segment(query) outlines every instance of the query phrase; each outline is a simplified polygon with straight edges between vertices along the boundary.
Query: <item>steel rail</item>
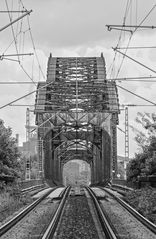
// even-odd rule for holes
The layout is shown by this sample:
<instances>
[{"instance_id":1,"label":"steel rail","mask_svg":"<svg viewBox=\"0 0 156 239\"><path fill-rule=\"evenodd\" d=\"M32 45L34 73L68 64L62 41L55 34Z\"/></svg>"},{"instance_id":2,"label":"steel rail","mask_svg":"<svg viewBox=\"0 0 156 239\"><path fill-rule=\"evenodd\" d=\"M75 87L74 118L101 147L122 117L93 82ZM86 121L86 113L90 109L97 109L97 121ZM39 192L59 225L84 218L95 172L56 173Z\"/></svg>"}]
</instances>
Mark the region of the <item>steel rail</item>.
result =
<instances>
[{"instance_id":1,"label":"steel rail","mask_svg":"<svg viewBox=\"0 0 156 239\"><path fill-rule=\"evenodd\" d=\"M123 185L112 183L110 188L111 190L111 187L116 190L120 189L126 192L133 191L134 191L134 189Z\"/></svg>"},{"instance_id":2,"label":"steel rail","mask_svg":"<svg viewBox=\"0 0 156 239\"><path fill-rule=\"evenodd\" d=\"M119 238L115 233L112 228L112 224L111 226L110 223L106 217L97 199L95 194L91 188L87 187L85 187L89 193L94 203L95 207L97 211L97 213L99 217L101 225L103 229L104 233L105 234L107 239L117 239Z\"/></svg>"},{"instance_id":3,"label":"steel rail","mask_svg":"<svg viewBox=\"0 0 156 239\"><path fill-rule=\"evenodd\" d=\"M119 202L120 206L121 205L127 210L136 218L146 227L151 231L156 234L156 225L151 222L143 216L128 204L120 198L116 196L108 190L106 188L98 187L101 189L111 195L115 200Z\"/></svg>"},{"instance_id":4,"label":"steel rail","mask_svg":"<svg viewBox=\"0 0 156 239\"><path fill-rule=\"evenodd\" d=\"M38 189L37 193L45 189L46 189L45 184L42 184L38 185L32 186L28 188L26 188L21 190L22 195L27 194L25 193L31 192Z\"/></svg>"},{"instance_id":5,"label":"steel rail","mask_svg":"<svg viewBox=\"0 0 156 239\"><path fill-rule=\"evenodd\" d=\"M0 227L0 237L6 233L8 231L16 224L21 220L31 211L44 199L52 192L58 187L56 187L50 190L50 191L46 193L38 199L36 200L31 204L24 209L18 214L10 220Z\"/></svg>"},{"instance_id":6,"label":"steel rail","mask_svg":"<svg viewBox=\"0 0 156 239\"><path fill-rule=\"evenodd\" d=\"M59 221L60 221L61 215L62 217L64 206L65 208L65 203L70 191L70 187L67 187L64 191L62 197L62 199L53 217L44 234L42 238L43 239L48 239L53 238L54 234L56 231L57 226Z\"/></svg>"},{"instance_id":7,"label":"steel rail","mask_svg":"<svg viewBox=\"0 0 156 239\"><path fill-rule=\"evenodd\" d=\"M126 187L126 186L115 184L111 184L110 188L109 186L108 188L112 190L117 192L123 196L125 196L127 192L134 191L134 189Z\"/></svg>"}]
</instances>

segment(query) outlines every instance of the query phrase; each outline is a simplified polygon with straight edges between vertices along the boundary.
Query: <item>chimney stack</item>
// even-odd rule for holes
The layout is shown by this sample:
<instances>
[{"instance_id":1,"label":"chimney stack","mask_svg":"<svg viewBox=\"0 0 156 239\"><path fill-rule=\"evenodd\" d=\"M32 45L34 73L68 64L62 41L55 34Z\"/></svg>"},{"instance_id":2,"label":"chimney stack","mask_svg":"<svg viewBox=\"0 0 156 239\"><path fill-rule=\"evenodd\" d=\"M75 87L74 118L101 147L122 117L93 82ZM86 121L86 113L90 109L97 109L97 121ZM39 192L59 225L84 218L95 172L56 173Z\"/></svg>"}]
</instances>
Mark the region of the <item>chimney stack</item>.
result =
<instances>
[{"instance_id":1,"label":"chimney stack","mask_svg":"<svg viewBox=\"0 0 156 239\"><path fill-rule=\"evenodd\" d=\"M16 144L18 148L19 145L19 134L16 134Z\"/></svg>"}]
</instances>

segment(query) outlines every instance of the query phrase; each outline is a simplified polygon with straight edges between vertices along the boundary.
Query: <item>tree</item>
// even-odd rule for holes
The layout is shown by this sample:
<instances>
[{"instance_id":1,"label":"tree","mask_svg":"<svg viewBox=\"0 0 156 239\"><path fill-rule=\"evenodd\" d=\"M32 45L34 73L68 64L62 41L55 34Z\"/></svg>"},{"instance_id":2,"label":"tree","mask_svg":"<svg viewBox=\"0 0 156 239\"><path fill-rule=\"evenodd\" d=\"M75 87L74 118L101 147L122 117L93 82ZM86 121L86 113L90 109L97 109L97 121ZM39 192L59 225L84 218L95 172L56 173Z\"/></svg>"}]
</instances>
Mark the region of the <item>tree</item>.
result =
<instances>
[{"instance_id":1,"label":"tree","mask_svg":"<svg viewBox=\"0 0 156 239\"><path fill-rule=\"evenodd\" d=\"M152 113L153 114L147 113L142 113L138 112L135 121L137 122L138 126L137 128L131 125L130 124L130 128L136 133L135 139L139 147L143 150L145 150L146 147L149 146L151 138L154 137L156 137L156 114ZM141 129L139 131L139 125Z\"/></svg>"},{"instance_id":2,"label":"tree","mask_svg":"<svg viewBox=\"0 0 156 239\"><path fill-rule=\"evenodd\" d=\"M19 164L18 159L20 155L18 149L16 145L16 139L12 137L12 131L10 127L6 128L4 125L4 123L1 119L0 122L0 175L2 180L4 177L7 182L6 178L12 178L13 180L13 181L18 177L19 173L19 169L20 165Z\"/></svg>"},{"instance_id":3,"label":"tree","mask_svg":"<svg viewBox=\"0 0 156 239\"><path fill-rule=\"evenodd\" d=\"M143 114L142 113L138 113L136 120L137 123L142 126L142 130L140 130L140 131L132 126L131 127L136 133L135 139L139 146L141 150L141 152L135 154L135 158L130 161L127 167L127 177L128 181L135 182L138 180L138 176L146 176L156 174L156 157L154 153L156 150L156 115L147 113Z\"/></svg>"}]
</instances>

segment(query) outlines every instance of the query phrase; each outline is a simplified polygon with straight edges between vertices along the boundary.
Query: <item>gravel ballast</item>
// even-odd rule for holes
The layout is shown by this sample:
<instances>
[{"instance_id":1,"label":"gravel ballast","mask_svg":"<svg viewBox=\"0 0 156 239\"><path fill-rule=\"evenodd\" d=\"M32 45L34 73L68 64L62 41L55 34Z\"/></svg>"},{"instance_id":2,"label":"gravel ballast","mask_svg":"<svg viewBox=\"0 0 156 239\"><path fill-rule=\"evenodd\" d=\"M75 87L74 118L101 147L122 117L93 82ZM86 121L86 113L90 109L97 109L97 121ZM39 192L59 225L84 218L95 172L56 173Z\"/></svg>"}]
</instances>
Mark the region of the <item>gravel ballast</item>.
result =
<instances>
[{"instance_id":1,"label":"gravel ballast","mask_svg":"<svg viewBox=\"0 0 156 239\"><path fill-rule=\"evenodd\" d=\"M67 201L66 204L62 218L62 219L59 225L59 229L57 231L55 239L79 239L83 238L88 239L98 239L99 237L91 214L90 211L88 204L87 199L84 195L81 195L77 196L70 196Z\"/></svg>"},{"instance_id":2,"label":"gravel ballast","mask_svg":"<svg viewBox=\"0 0 156 239\"><path fill-rule=\"evenodd\" d=\"M100 201L104 211L105 211L117 232L120 237L126 239L156 239L156 235L153 233L143 225L136 219L125 209L114 199L108 194L107 193L103 193L105 194L105 198L104 199Z\"/></svg>"},{"instance_id":3,"label":"gravel ballast","mask_svg":"<svg viewBox=\"0 0 156 239\"><path fill-rule=\"evenodd\" d=\"M59 202L57 201L53 201L50 199L46 199L43 201L32 211L18 223L3 236L2 235L1 239L25 239L40 238L41 234L42 236L49 222L57 207Z\"/></svg>"}]
</instances>

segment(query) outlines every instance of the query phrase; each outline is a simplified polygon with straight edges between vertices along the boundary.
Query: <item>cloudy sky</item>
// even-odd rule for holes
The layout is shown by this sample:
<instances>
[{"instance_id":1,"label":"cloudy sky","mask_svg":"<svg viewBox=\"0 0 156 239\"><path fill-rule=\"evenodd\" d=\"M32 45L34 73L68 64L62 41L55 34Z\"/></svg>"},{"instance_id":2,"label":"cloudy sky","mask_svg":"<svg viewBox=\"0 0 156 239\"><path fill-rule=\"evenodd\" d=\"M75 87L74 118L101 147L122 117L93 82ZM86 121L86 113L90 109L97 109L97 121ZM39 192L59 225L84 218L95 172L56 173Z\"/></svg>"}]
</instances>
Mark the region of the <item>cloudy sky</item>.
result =
<instances>
[{"instance_id":1,"label":"cloudy sky","mask_svg":"<svg viewBox=\"0 0 156 239\"><path fill-rule=\"evenodd\" d=\"M106 60L107 76L109 78L155 76L156 66L156 49L154 48L127 50L126 54L149 67L153 70L152 71L143 67L125 57L121 69L120 64L123 59L122 54L117 54L114 61L115 52L111 48L116 47L118 42L120 47L126 47L129 41L129 46L156 46L156 29L138 29L131 37L131 33L117 30L108 31L105 24L123 24L124 19L126 24L131 25L138 25L145 19L142 25L151 26L156 26L156 6L154 9L155 0L117 0L54 0L6 0L0 0L0 11L13 10L18 10L22 8L22 3L27 10L33 10L29 17L30 26L29 26L27 17L13 25L13 28L10 27L0 32L0 54L10 54L23 53L30 53L34 52L34 48L30 32L30 27L41 68L43 72L39 71L39 67L35 56L14 57L7 57L0 62L0 82L10 82L15 81L26 82L32 81L44 80L42 72L46 75L47 60L50 53L54 56L100 56L102 51ZM9 106L2 108L3 106L28 93L35 90L36 84L8 84L0 84L0 118L4 120L6 126L11 126L14 135L20 133L20 142L25 141L25 135L26 107L18 106ZM144 97L153 102L156 102L156 82L134 82L128 81L117 82L117 84L135 93ZM119 88L118 90L119 94L120 104L139 104L141 105L150 104ZM135 118L138 111L143 112L155 112L155 106L145 107L129 107L129 123L136 126ZM118 130L118 155L124 155L124 134ZM130 131L130 157L137 151L137 146L134 141L134 133ZM4 13L0 13L0 29L8 24L10 20L8 14ZM13 104L26 104L30 105L34 104L34 95L32 95ZM124 131L124 111L121 111L119 119L119 127ZM9 16L13 20L19 16L15 13ZM31 123L34 124L34 116L31 112ZM147 18L146 17L152 8L153 9ZM16 38L16 45L12 42ZM20 60L20 66L17 60ZM26 74L23 69L28 73Z\"/></svg>"}]
</instances>

